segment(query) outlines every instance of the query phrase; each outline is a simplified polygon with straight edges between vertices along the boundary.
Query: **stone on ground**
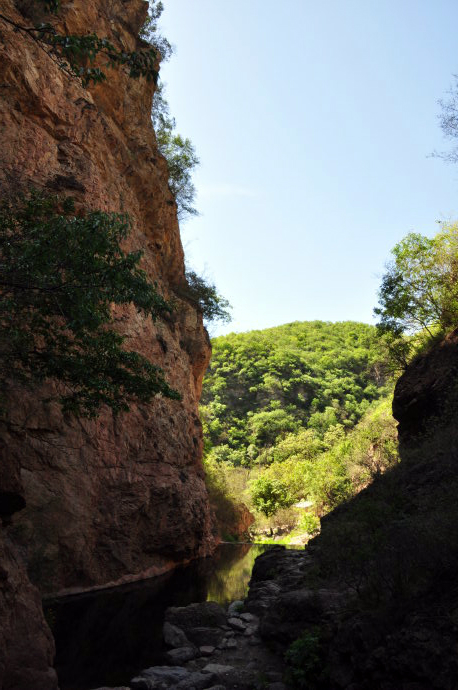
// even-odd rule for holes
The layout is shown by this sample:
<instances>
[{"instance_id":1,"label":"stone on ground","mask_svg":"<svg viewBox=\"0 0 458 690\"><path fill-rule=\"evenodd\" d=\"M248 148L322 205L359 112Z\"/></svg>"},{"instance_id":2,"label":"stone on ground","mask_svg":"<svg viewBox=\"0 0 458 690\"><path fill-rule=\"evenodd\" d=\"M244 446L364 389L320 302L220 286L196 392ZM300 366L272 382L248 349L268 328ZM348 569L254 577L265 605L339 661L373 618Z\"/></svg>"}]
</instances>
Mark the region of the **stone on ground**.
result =
<instances>
[{"instance_id":1,"label":"stone on ground","mask_svg":"<svg viewBox=\"0 0 458 690\"><path fill-rule=\"evenodd\" d=\"M246 628L246 626L244 622L238 618L232 617L228 619L228 624L235 630L240 632L244 632Z\"/></svg>"},{"instance_id":2,"label":"stone on ground","mask_svg":"<svg viewBox=\"0 0 458 690\"><path fill-rule=\"evenodd\" d=\"M195 658L196 656L196 651L194 647L189 646L185 646L169 650L166 654L167 660L176 665L181 665Z\"/></svg>"},{"instance_id":3,"label":"stone on ground","mask_svg":"<svg viewBox=\"0 0 458 690\"><path fill-rule=\"evenodd\" d=\"M235 616L240 614L240 610L243 609L244 603L244 602L240 600L236 600L229 605L228 610L228 615L231 616Z\"/></svg>"},{"instance_id":4,"label":"stone on ground","mask_svg":"<svg viewBox=\"0 0 458 690\"><path fill-rule=\"evenodd\" d=\"M163 635L165 644L170 647L175 648L189 646L189 641L186 636L183 630L176 626L168 622L165 622L163 628Z\"/></svg>"}]
</instances>

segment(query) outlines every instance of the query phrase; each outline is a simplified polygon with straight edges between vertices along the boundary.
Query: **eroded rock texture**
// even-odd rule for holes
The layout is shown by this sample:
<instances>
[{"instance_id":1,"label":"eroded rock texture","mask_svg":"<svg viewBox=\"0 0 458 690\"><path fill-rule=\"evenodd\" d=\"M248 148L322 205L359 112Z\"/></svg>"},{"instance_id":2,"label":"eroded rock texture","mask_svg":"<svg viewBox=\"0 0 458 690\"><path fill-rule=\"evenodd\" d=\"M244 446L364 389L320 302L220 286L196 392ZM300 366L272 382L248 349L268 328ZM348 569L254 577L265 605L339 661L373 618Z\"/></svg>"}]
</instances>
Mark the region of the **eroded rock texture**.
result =
<instances>
[{"instance_id":1,"label":"eroded rock texture","mask_svg":"<svg viewBox=\"0 0 458 690\"><path fill-rule=\"evenodd\" d=\"M178 306L169 320L155 323L129 308L119 313L122 329L129 337L128 345L164 368L169 383L183 395L181 402L158 399L151 405L134 405L130 413L114 417L106 410L96 422L65 418L57 405L40 401L47 393L10 390L9 419L2 433L3 456L0 468L0 514L10 526L3 549L0 588L1 635L0 686L7 688L54 688L49 670L54 646L42 616L39 594L27 579L25 565L32 581L44 592L95 586L164 571L177 562L210 552L213 546L212 524L201 464L201 427L197 413L202 378L210 353L209 340L196 308L176 296L174 290L184 279L184 263L174 200L167 185L167 164L158 151L150 118L153 84L129 78L123 70L109 70L107 83L87 90L75 79L67 77L35 43L0 18L0 181L3 192L23 186L38 188L73 196L78 207L130 213L134 228L125 248L144 250L143 267L166 298L173 298ZM59 15L62 29L70 34L93 31L130 51L141 48L137 36L148 9L144 0L64 0ZM26 27L47 17L36 14L41 2L1 0L1 14Z\"/></svg>"},{"instance_id":2,"label":"eroded rock texture","mask_svg":"<svg viewBox=\"0 0 458 690\"><path fill-rule=\"evenodd\" d=\"M27 560L32 580L45 591L102 584L136 574L158 572L178 561L207 553L212 547L211 522L201 463L201 426L196 412L201 383L211 348L199 313L189 304L175 297L178 306L168 322L155 323L132 310L121 313L123 331L129 335L129 346L146 355L165 370L169 383L183 395L182 402L159 399L150 405L133 406L132 411L115 419L107 411L95 422L64 418L56 405L40 403L36 396L14 393L6 437L8 457L19 470L27 506L14 523L14 536ZM166 162L158 152L150 119L153 85L143 79L131 80L123 70L108 70L108 82L88 90L64 74L34 42L1 21L1 72L2 96L0 120L3 184L18 182L73 195L82 207L130 213L134 228L127 247L145 250L143 266L166 297L174 297L173 289L183 281L184 265L174 200L168 188ZM68 34L94 31L131 51L141 47L136 37L146 15L147 3L140 0L63 1L59 18ZM2 0L2 13L27 26L30 3Z\"/></svg>"},{"instance_id":3,"label":"eroded rock texture","mask_svg":"<svg viewBox=\"0 0 458 690\"><path fill-rule=\"evenodd\" d=\"M37 588L31 584L23 565L19 560L14 548L5 537L4 533L0 532L0 686L4 690L55 690L57 686L57 677L52 665L54 654L54 641L44 619L41 604L41 597Z\"/></svg>"},{"instance_id":4,"label":"eroded rock texture","mask_svg":"<svg viewBox=\"0 0 458 690\"><path fill-rule=\"evenodd\" d=\"M0 685L5 688L52 689L56 684L54 672L49 670L53 652L53 643L42 616L39 593L27 579L24 563L31 579L43 592L94 586L159 572L179 561L208 553L213 547L212 525L201 464L201 426L196 412L201 383L211 348L199 313L188 303L175 297L177 307L169 322L155 323L127 308L119 315L131 346L164 368L170 384L184 396L181 402L159 399L150 405L133 406L132 411L115 418L105 411L96 422L64 418L57 405L40 402L40 395L11 390L8 424L3 431L4 453L0 474L1 512L6 521L18 509L3 547L0 592L1 636ZM65 75L37 45L4 21L0 20L0 133L1 183L3 189L32 186L74 196L79 207L128 212L134 224L126 249L141 248L145 252L143 266L166 297L174 297L174 288L184 280L184 263L174 200L168 188L166 161L159 155L150 119L153 84L131 79L122 71L109 71L108 83L89 90ZM60 21L67 32L81 33L93 31L130 50L138 49L137 33L146 15L147 3L140 0L63 1ZM40 3L1 1L1 13L25 27L41 17L31 16Z\"/></svg>"}]
</instances>

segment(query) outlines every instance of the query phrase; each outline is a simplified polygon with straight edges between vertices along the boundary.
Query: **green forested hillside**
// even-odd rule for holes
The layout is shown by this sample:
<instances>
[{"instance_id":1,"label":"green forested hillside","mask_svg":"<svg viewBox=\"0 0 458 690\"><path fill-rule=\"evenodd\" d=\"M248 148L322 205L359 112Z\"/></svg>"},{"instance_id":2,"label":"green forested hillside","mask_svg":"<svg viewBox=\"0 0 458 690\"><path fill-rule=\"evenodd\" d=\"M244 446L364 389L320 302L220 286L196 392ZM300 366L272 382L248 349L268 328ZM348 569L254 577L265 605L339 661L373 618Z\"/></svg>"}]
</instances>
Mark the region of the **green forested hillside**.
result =
<instances>
[{"instance_id":1,"label":"green forested hillside","mask_svg":"<svg viewBox=\"0 0 458 690\"><path fill-rule=\"evenodd\" d=\"M210 492L219 513L224 497L246 502L250 509L258 512L258 524L262 513L272 525L272 516L279 513L279 520L294 525L302 522L303 531L311 532L317 525L317 518L350 496L397 459L396 432L390 408L391 386L384 347L373 326L352 322L316 322L297 322L266 330L222 336L213 340L213 358L204 382L201 411L205 442L205 462ZM293 515L290 507L303 498L313 506L305 517L300 511Z\"/></svg>"},{"instance_id":2,"label":"green forested hillside","mask_svg":"<svg viewBox=\"0 0 458 690\"><path fill-rule=\"evenodd\" d=\"M288 433L297 433L305 428L312 430L316 439L322 439L325 433L337 425L347 429L352 428L361 418L372 402L380 398L386 391L386 370L383 353L375 328L370 325L352 322L331 323L316 321L312 322L297 322L265 330L222 336L214 339L212 360L204 382L201 411L205 432L207 453L211 448L215 459L229 462L235 466L250 466L254 463L268 461L272 456L270 449Z\"/></svg>"}]
</instances>

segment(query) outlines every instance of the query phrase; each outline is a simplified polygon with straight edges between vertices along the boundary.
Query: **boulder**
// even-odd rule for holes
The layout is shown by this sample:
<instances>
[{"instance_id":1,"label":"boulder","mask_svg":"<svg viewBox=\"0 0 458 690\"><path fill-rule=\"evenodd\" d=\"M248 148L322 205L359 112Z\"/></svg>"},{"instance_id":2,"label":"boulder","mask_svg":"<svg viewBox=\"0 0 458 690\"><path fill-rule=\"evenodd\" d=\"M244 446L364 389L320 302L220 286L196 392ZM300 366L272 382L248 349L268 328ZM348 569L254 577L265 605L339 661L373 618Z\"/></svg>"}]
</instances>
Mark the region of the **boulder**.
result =
<instances>
[{"instance_id":1,"label":"boulder","mask_svg":"<svg viewBox=\"0 0 458 690\"><path fill-rule=\"evenodd\" d=\"M219 664L211 663L206 665L203 669L203 673L208 673L215 674L219 680L224 679L225 674L228 674L234 671L234 667L229 665L225 665Z\"/></svg>"},{"instance_id":2,"label":"boulder","mask_svg":"<svg viewBox=\"0 0 458 690\"><path fill-rule=\"evenodd\" d=\"M196 657L196 648L189 646L181 647L169 650L166 654L166 659L173 664L182 665Z\"/></svg>"},{"instance_id":3,"label":"boulder","mask_svg":"<svg viewBox=\"0 0 458 690\"><path fill-rule=\"evenodd\" d=\"M189 639L192 643L198 647L203 646L217 646L221 640L226 635L225 631L219 628L205 627L200 627L198 628L192 628L187 631Z\"/></svg>"},{"instance_id":4,"label":"boulder","mask_svg":"<svg viewBox=\"0 0 458 690\"><path fill-rule=\"evenodd\" d=\"M243 609L244 603L242 600L237 600L232 602L229 606L227 611L229 616L236 616L240 614L241 609Z\"/></svg>"},{"instance_id":5,"label":"boulder","mask_svg":"<svg viewBox=\"0 0 458 690\"><path fill-rule=\"evenodd\" d=\"M214 673L210 671L205 673L195 672L189 671L185 668L178 666L156 666L144 670L137 676L130 681L130 686L132 690L157 690L165 688L172 688L175 690L204 690L214 684L217 679Z\"/></svg>"},{"instance_id":6,"label":"boulder","mask_svg":"<svg viewBox=\"0 0 458 690\"><path fill-rule=\"evenodd\" d=\"M235 630L242 633L245 631L246 627L245 623L239 618L238 618L233 617L228 619L228 624Z\"/></svg>"},{"instance_id":7,"label":"boulder","mask_svg":"<svg viewBox=\"0 0 458 690\"><path fill-rule=\"evenodd\" d=\"M185 607L171 607L167 609L165 616L166 622L170 623L180 628L187 634L189 629L204 627L218 627L226 625L226 615L224 609L215 602L203 602L189 605Z\"/></svg>"},{"instance_id":8,"label":"boulder","mask_svg":"<svg viewBox=\"0 0 458 690\"><path fill-rule=\"evenodd\" d=\"M189 641L186 636L183 630L172 624L165 621L163 628L163 635L164 641L166 645L173 648L184 647L189 645Z\"/></svg>"}]
</instances>

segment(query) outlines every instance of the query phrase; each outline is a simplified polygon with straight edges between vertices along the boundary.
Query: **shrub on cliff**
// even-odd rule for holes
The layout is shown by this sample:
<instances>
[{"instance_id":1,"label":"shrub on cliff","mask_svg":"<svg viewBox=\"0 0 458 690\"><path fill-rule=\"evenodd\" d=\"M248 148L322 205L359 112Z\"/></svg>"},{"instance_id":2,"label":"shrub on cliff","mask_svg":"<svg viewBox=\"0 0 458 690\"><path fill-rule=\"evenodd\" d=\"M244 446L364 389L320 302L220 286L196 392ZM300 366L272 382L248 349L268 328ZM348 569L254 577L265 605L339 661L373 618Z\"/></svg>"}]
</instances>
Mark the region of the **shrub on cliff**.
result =
<instances>
[{"instance_id":1,"label":"shrub on cliff","mask_svg":"<svg viewBox=\"0 0 458 690\"><path fill-rule=\"evenodd\" d=\"M123 68L131 78L144 77L157 83L158 73L157 67L160 54L160 47L155 47L151 44L140 51L128 51L123 48L119 49L106 37L100 37L89 30L83 34L60 33L60 29L51 21L61 8L60 0L32 0L28 2L17 3L21 12L28 19L26 23L19 22L1 12L0 17L14 28L26 40L35 42L62 71L70 77L81 80L84 87L102 82L108 79L104 69Z\"/></svg>"},{"instance_id":2,"label":"shrub on cliff","mask_svg":"<svg viewBox=\"0 0 458 690\"><path fill-rule=\"evenodd\" d=\"M1 379L3 384L14 382L36 385L51 380L57 384L55 395L66 411L93 417L104 403L115 412L128 409L131 398L147 403L156 393L179 399L179 394L168 386L160 369L139 353L126 348L124 336L114 329L116 305L133 304L144 317L159 318L171 309L139 266L142 251L125 252L120 245L130 232L129 217L119 214L90 211L80 216L75 215L72 199L59 199L33 190L29 195L3 200L0 205L1 295L0 335Z\"/></svg>"},{"instance_id":3,"label":"shrub on cliff","mask_svg":"<svg viewBox=\"0 0 458 690\"><path fill-rule=\"evenodd\" d=\"M191 215L199 215L194 206L196 190L192 180L192 173L199 163L194 147L190 139L182 136L175 131L176 121L170 114L169 106L164 95L164 85L159 82L153 98L152 115L153 126L156 134L159 150L167 161L169 176L169 187L176 199L178 220L182 220Z\"/></svg>"},{"instance_id":4,"label":"shrub on cliff","mask_svg":"<svg viewBox=\"0 0 458 690\"><path fill-rule=\"evenodd\" d=\"M178 295L190 301L200 310L207 325L213 322L218 321L227 322L231 321L231 316L230 312L231 306L227 300L219 294L215 285L201 276L191 269L186 269L185 276L186 282L179 286L176 290Z\"/></svg>"},{"instance_id":5,"label":"shrub on cliff","mask_svg":"<svg viewBox=\"0 0 458 690\"><path fill-rule=\"evenodd\" d=\"M169 41L159 31L158 23L164 8L163 3L159 0L149 0L148 15L140 31L139 37L149 43L159 54L162 61L168 60L172 54L173 50Z\"/></svg>"}]
</instances>

